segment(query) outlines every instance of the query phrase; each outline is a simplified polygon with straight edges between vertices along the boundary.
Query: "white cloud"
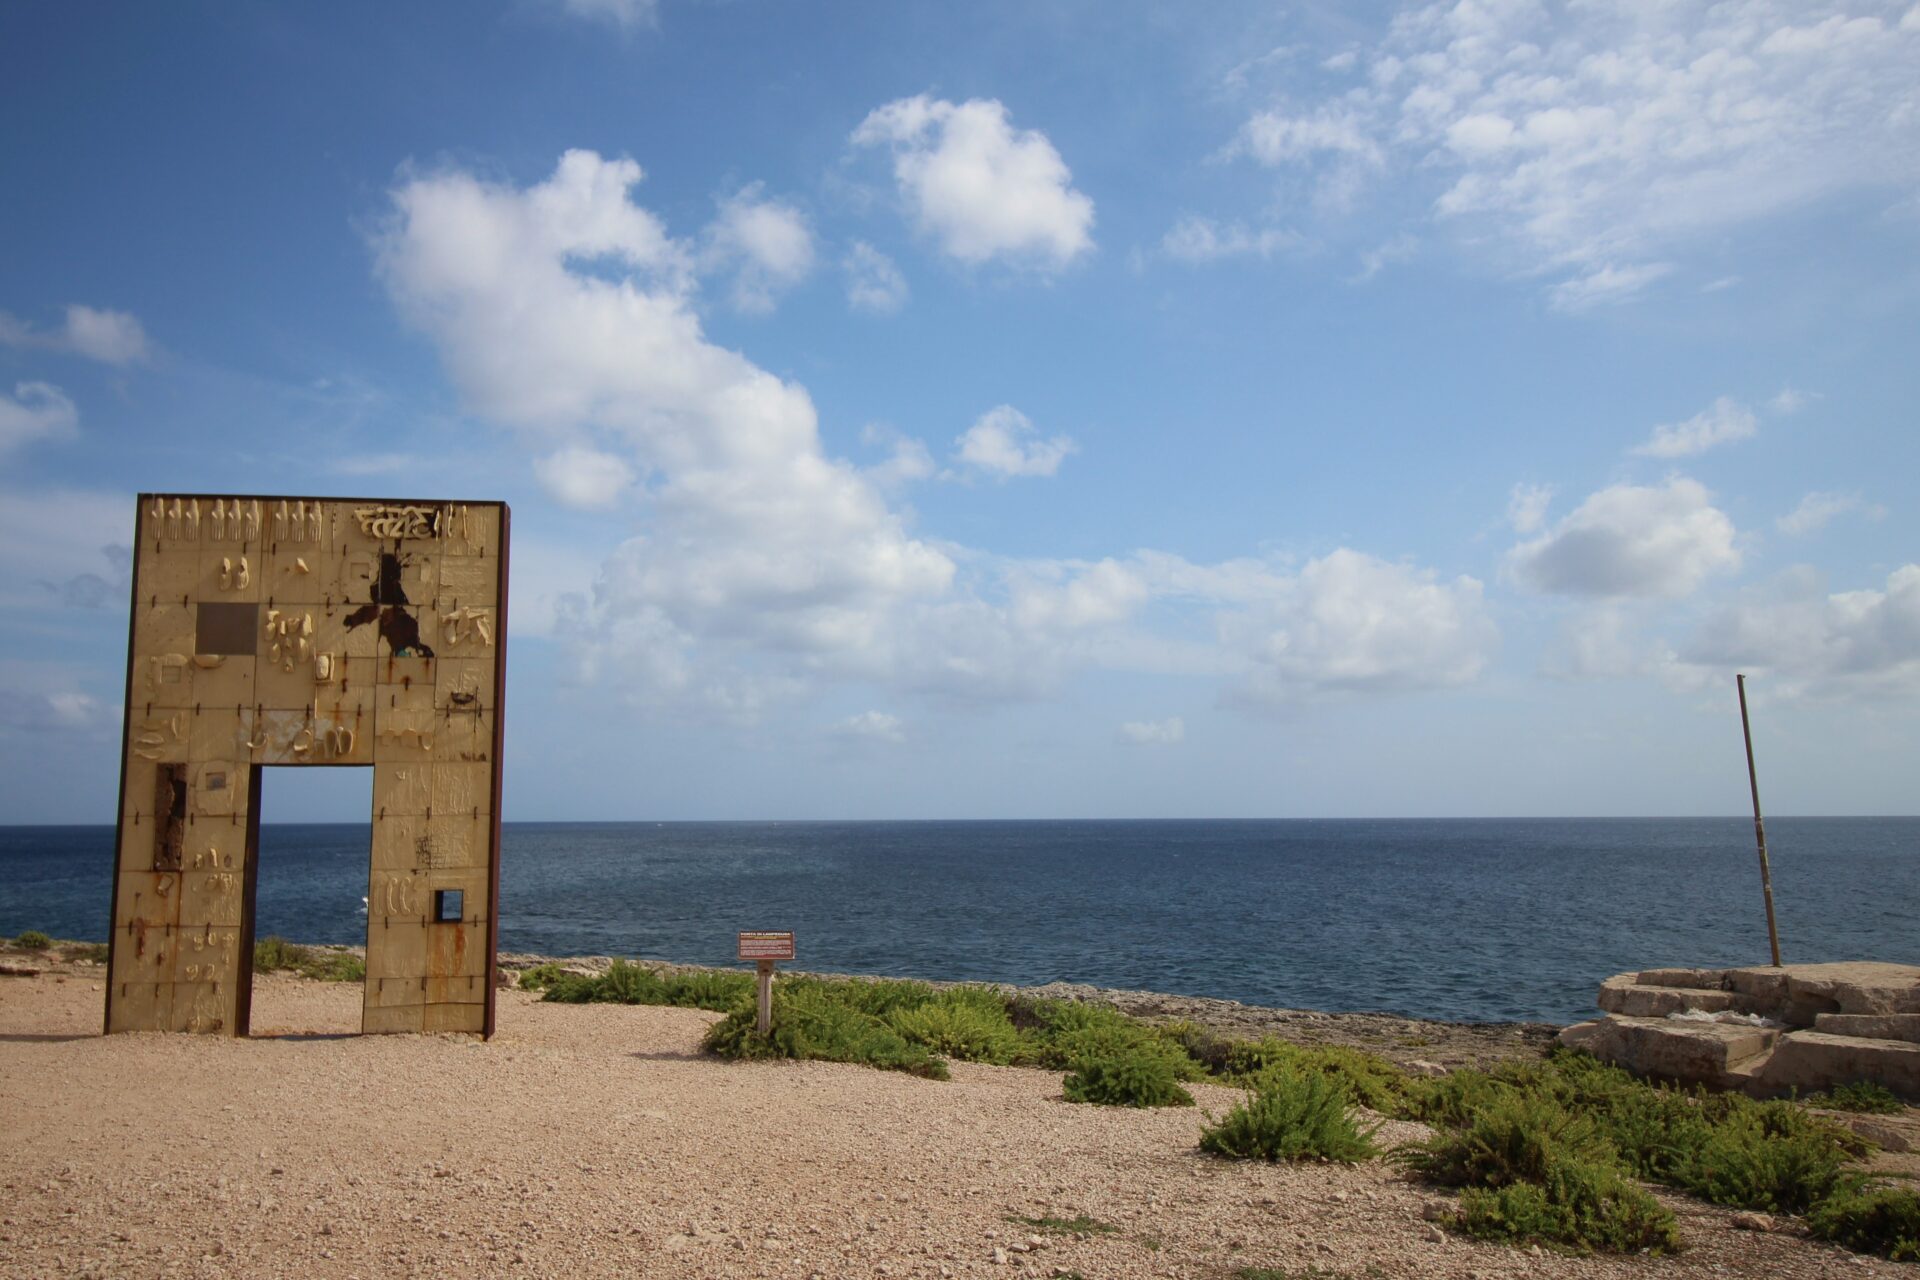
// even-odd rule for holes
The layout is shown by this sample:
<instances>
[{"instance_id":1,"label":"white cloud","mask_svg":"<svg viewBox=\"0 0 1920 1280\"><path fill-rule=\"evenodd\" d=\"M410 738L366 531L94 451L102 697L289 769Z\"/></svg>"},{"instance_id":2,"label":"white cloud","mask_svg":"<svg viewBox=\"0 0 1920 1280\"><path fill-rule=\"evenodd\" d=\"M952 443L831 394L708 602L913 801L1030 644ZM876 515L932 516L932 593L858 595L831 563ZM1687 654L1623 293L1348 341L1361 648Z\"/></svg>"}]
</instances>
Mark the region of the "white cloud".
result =
<instances>
[{"instance_id":1,"label":"white cloud","mask_svg":"<svg viewBox=\"0 0 1920 1280\"><path fill-rule=\"evenodd\" d=\"M1360 270L1355 279L1356 283L1371 280L1390 265L1409 260L1418 252L1419 240L1411 235L1400 232L1375 247L1360 254Z\"/></svg>"},{"instance_id":2,"label":"white cloud","mask_svg":"<svg viewBox=\"0 0 1920 1280\"><path fill-rule=\"evenodd\" d=\"M1668 269L1679 252L1743 224L1838 196L1871 191L1910 192L1920 175L1920 117L1912 69L1920 60L1920 23L1884 0L1688 0L1642 5L1560 5L1446 0L1401 12L1379 44L1363 54L1364 82L1331 87L1326 97L1255 110L1241 127L1228 152L1307 177L1318 201L1391 179L1438 186L1430 210L1503 268L1552 276L1555 304L1572 308L1628 299Z\"/></svg>"},{"instance_id":3,"label":"white cloud","mask_svg":"<svg viewBox=\"0 0 1920 1280\"><path fill-rule=\"evenodd\" d=\"M144 362L151 356L150 345L141 322L131 313L72 304L66 308L63 328L53 332L41 331L5 312L0 312L0 344L74 353L107 364L125 366Z\"/></svg>"},{"instance_id":4,"label":"white cloud","mask_svg":"<svg viewBox=\"0 0 1920 1280\"><path fill-rule=\"evenodd\" d=\"M1299 237L1294 233L1278 228L1251 229L1241 223L1222 224L1196 215L1184 215L1163 236L1161 248L1168 256L1190 263L1203 263L1227 258L1251 256L1266 259L1298 243Z\"/></svg>"},{"instance_id":5,"label":"white cloud","mask_svg":"<svg viewBox=\"0 0 1920 1280\"><path fill-rule=\"evenodd\" d=\"M888 456L884 462L865 469L865 474L883 487L893 488L909 482L926 479L934 474L935 468L931 454L923 443L879 424L868 424L862 431L863 444L887 448Z\"/></svg>"},{"instance_id":6,"label":"white cloud","mask_svg":"<svg viewBox=\"0 0 1920 1280\"><path fill-rule=\"evenodd\" d=\"M762 197L763 184L754 183L721 200L718 216L707 229L702 263L709 270L731 269L734 275L732 297L735 307L744 312L763 314L772 311L779 295L804 279L812 270L814 259L813 237L804 216L793 205Z\"/></svg>"},{"instance_id":7,"label":"white cloud","mask_svg":"<svg viewBox=\"0 0 1920 1280\"><path fill-rule=\"evenodd\" d=\"M29 381L16 384L12 397L0 392L0 458L33 440L73 435L78 423L78 414L75 404L59 388L45 382Z\"/></svg>"},{"instance_id":8,"label":"white cloud","mask_svg":"<svg viewBox=\"0 0 1920 1280\"><path fill-rule=\"evenodd\" d=\"M1555 491L1554 486L1521 482L1514 485L1510 493L1507 513L1509 522L1516 533L1525 534L1536 532L1544 525L1545 517Z\"/></svg>"},{"instance_id":9,"label":"white cloud","mask_svg":"<svg viewBox=\"0 0 1920 1280\"><path fill-rule=\"evenodd\" d=\"M135 515L133 496L77 490L0 491L0 608L25 609L44 607L96 607L125 602Z\"/></svg>"},{"instance_id":10,"label":"white cloud","mask_svg":"<svg viewBox=\"0 0 1920 1280\"><path fill-rule=\"evenodd\" d=\"M847 277L847 300L852 309L877 314L891 314L898 311L906 302L909 292L906 278L888 256L864 241L855 241L841 263Z\"/></svg>"},{"instance_id":11,"label":"white cloud","mask_svg":"<svg viewBox=\"0 0 1920 1280\"><path fill-rule=\"evenodd\" d=\"M1636 455L1663 458L1673 458L1697 455L1719 445L1752 437L1757 432L1757 419L1751 410L1728 397L1722 396L1706 409L1689 419L1678 423L1657 425L1649 439L1631 450Z\"/></svg>"},{"instance_id":12,"label":"white cloud","mask_svg":"<svg viewBox=\"0 0 1920 1280\"><path fill-rule=\"evenodd\" d=\"M1044 132L1012 128L1007 110L998 100L975 99L958 104L921 95L892 101L872 111L850 137L855 146L890 145L895 177L901 194L923 232L934 237L946 254L973 265L1000 258L1060 268L1092 249L1093 201L1072 187L1069 169Z\"/></svg>"},{"instance_id":13,"label":"white cloud","mask_svg":"<svg viewBox=\"0 0 1920 1280\"><path fill-rule=\"evenodd\" d=\"M491 184L459 171L406 177L393 192L395 214L378 239L380 272L402 312L434 340L457 387L476 411L544 440L592 431L650 483L645 531L605 560L591 602L579 601L565 620L587 673L613 670L636 692L747 713L793 685L791 672L762 670L768 652L804 665L872 653L899 607L946 592L956 570L946 553L912 537L860 471L822 454L813 404L805 390L706 340L692 304L686 252L628 192L642 177L636 164L575 150L545 182L523 189ZM577 468L549 468L569 480Z\"/></svg>"},{"instance_id":14,"label":"white cloud","mask_svg":"<svg viewBox=\"0 0 1920 1280\"><path fill-rule=\"evenodd\" d=\"M1519 584L1533 591L1580 596L1678 598L1689 594L1711 575L1736 570L1741 562L1732 521L1712 504L1707 489L1691 479L1676 476L1657 488L1620 484L1596 492L1546 534L1512 548L1507 557L1507 568Z\"/></svg>"},{"instance_id":15,"label":"white cloud","mask_svg":"<svg viewBox=\"0 0 1920 1280\"><path fill-rule=\"evenodd\" d=\"M0 687L0 730L22 731L36 734L98 732L117 726L120 717L118 707L109 705L87 694L72 690L47 691Z\"/></svg>"},{"instance_id":16,"label":"white cloud","mask_svg":"<svg viewBox=\"0 0 1920 1280\"><path fill-rule=\"evenodd\" d=\"M129 313L95 308L75 304L68 307L66 313L66 342L73 350L91 359L114 365L127 365L144 361L149 353L147 337L139 320Z\"/></svg>"},{"instance_id":17,"label":"white cloud","mask_svg":"<svg viewBox=\"0 0 1920 1280\"><path fill-rule=\"evenodd\" d=\"M876 710L869 710L854 715L833 724L828 731L835 736L897 744L906 740L903 722L899 716Z\"/></svg>"},{"instance_id":18,"label":"white cloud","mask_svg":"<svg viewBox=\"0 0 1920 1280\"><path fill-rule=\"evenodd\" d=\"M477 414L516 429L557 487L591 499L604 471L645 479L639 533L613 549L590 575L575 548L552 548L536 570L534 627L552 627L579 680L651 712L742 723L834 682L971 702L1046 695L1079 670L1112 669L1231 679L1240 701L1269 706L1321 695L1446 687L1475 677L1494 639L1473 580L1437 581L1433 574L1343 549L1296 572L1254 558L1202 565L1154 551L1091 561L1006 560L914 536L887 490L932 470L924 447L877 427L866 434L892 456L865 470L825 454L810 396L705 337L695 307L694 254L630 196L641 170L631 162L571 151L547 179L524 188L487 182L459 170L404 175L392 193L394 214L376 238L380 275L401 313L433 341L458 392ZM998 408L960 439L961 461L996 474L1046 474L1056 468L1068 442L1042 439L1015 409ZM1189 630L1211 628L1212 642L1156 632L1170 612Z\"/></svg>"},{"instance_id":19,"label":"white cloud","mask_svg":"<svg viewBox=\"0 0 1920 1280\"><path fill-rule=\"evenodd\" d=\"M1787 386L1779 392L1768 402L1769 409L1773 412L1784 416L1793 414L1805 407L1814 397L1809 394Z\"/></svg>"},{"instance_id":20,"label":"white cloud","mask_svg":"<svg viewBox=\"0 0 1920 1280\"><path fill-rule=\"evenodd\" d=\"M570 446L534 463L534 471L543 488L562 505L584 509L598 509L612 506L632 487L635 477L632 469L619 457L588 448Z\"/></svg>"},{"instance_id":21,"label":"white cloud","mask_svg":"<svg viewBox=\"0 0 1920 1280\"><path fill-rule=\"evenodd\" d=\"M1829 594L1815 572L1805 569L1790 572L1710 614L1680 651L1681 662L1701 670L1764 672L1781 695L1824 697L1906 697L1920 694L1920 565L1908 564L1890 573L1882 590L1869 589Z\"/></svg>"},{"instance_id":22,"label":"white cloud","mask_svg":"<svg viewBox=\"0 0 1920 1280\"><path fill-rule=\"evenodd\" d=\"M1009 405L1000 405L988 411L956 439L956 456L962 463L1003 479L1019 476L1053 476L1066 456L1075 450L1074 442L1064 435L1040 440L1036 429L1026 415Z\"/></svg>"},{"instance_id":23,"label":"white cloud","mask_svg":"<svg viewBox=\"0 0 1920 1280\"><path fill-rule=\"evenodd\" d=\"M1240 701L1281 708L1316 695L1420 691L1461 686L1476 680L1497 647L1497 631L1484 610L1482 583L1466 575L1444 583L1432 573L1343 548L1306 564L1297 575L1279 581L1252 607L1221 619L1222 633L1229 647L1245 656L1249 667L1232 694Z\"/></svg>"},{"instance_id":24,"label":"white cloud","mask_svg":"<svg viewBox=\"0 0 1920 1280\"><path fill-rule=\"evenodd\" d=\"M606 22L623 29L653 26L657 20L657 0L560 0L561 8L570 15L590 20Z\"/></svg>"},{"instance_id":25,"label":"white cloud","mask_svg":"<svg viewBox=\"0 0 1920 1280\"><path fill-rule=\"evenodd\" d=\"M1125 745L1138 746L1164 746L1177 745L1185 740L1185 727L1183 719L1177 715L1155 721L1133 721L1122 723L1117 732L1117 740Z\"/></svg>"},{"instance_id":26,"label":"white cloud","mask_svg":"<svg viewBox=\"0 0 1920 1280\"><path fill-rule=\"evenodd\" d=\"M1806 494L1793 511L1775 521L1776 525L1781 531L1794 536L1801 536L1817 531L1838 516L1863 509L1871 518L1879 518L1885 514L1884 509L1877 506L1868 506L1860 494L1823 491L1813 491Z\"/></svg>"},{"instance_id":27,"label":"white cloud","mask_svg":"<svg viewBox=\"0 0 1920 1280\"><path fill-rule=\"evenodd\" d=\"M1550 292L1550 300L1557 310L1576 313L1598 306L1620 303L1635 297L1649 285L1673 272L1672 264L1656 262L1621 266L1609 262L1555 285Z\"/></svg>"}]
</instances>

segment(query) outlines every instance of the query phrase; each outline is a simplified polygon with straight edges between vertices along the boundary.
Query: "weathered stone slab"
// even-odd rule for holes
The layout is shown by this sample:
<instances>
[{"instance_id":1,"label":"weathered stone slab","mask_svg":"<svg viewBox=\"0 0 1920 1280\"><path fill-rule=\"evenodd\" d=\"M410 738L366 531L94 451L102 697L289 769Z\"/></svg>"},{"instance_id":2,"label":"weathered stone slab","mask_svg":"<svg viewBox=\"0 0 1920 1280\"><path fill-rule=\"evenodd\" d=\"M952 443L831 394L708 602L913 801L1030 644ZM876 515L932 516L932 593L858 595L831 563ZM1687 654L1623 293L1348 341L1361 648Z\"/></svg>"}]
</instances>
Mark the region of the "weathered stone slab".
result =
<instances>
[{"instance_id":1,"label":"weathered stone slab","mask_svg":"<svg viewBox=\"0 0 1920 1280\"><path fill-rule=\"evenodd\" d=\"M1611 1015L1594 1023L1579 1024L1562 1032L1560 1042L1640 1074L1691 1082L1721 1084L1731 1069L1766 1053L1781 1033L1769 1028L1706 1022L1675 1022L1667 1019Z\"/></svg>"},{"instance_id":2,"label":"weathered stone slab","mask_svg":"<svg viewBox=\"0 0 1920 1280\"><path fill-rule=\"evenodd\" d=\"M1635 974L1622 975L1609 981L1628 980L1640 986L1673 987L1699 989L1719 989L1725 985L1726 970L1687 968L1660 968L1641 971Z\"/></svg>"},{"instance_id":3,"label":"weathered stone slab","mask_svg":"<svg viewBox=\"0 0 1920 1280\"><path fill-rule=\"evenodd\" d=\"M1826 1013L1816 1016L1814 1029L1824 1033L1873 1039L1897 1040L1920 1043L1920 1014L1909 1013L1880 1015L1837 1013Z\"/></svg>"},{"instance_id":4,"label":"weathered stone slab","mask_svg":"<svg viewBox=\"0 0 1920 1280\"><path fill-rule=\"evenodd\" d=\"M1717 989L1700 989L1676 986L1642 986L1634 984L1632 975L1622 975L1603 984L1597 1002L1599 1007L1606 1012L1639 1017L1664 1017L1672 1013L1692 1010L1711 1013L1725 1011L1746 1011L1752 1000L1736 993Z\"/></svg>"},{"instance_id":5,"label":"weathered stone slab","mask_svg":"<svg viewBox=\"0 0 1920 1280\"><path fill-rule=\"evenodd\" d=\"M1920 1099L1920 1044L1891 1040L1864 1039L1812 1031L1795 1031L1782 1035L1759 1080L1777 1092L1792 1088L1806 1091L1827 1089L1835 1085L1870 1079L1907 1099Z\"/></svg>"}]
</instances>

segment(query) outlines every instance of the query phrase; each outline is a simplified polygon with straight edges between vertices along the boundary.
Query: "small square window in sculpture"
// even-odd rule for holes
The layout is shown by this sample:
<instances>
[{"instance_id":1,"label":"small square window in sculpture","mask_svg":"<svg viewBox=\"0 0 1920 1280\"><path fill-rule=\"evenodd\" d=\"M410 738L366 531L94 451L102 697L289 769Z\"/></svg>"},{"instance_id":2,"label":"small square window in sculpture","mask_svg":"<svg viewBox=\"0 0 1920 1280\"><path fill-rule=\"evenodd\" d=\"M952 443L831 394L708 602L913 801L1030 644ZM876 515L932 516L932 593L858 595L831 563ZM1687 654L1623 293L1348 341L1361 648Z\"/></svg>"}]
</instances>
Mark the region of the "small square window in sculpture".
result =
<instances>
[{"instance_id":1,"label":"small square window in sculpture","mask_svg":"<svg viewBox=\"0 0 1920 1280\"><path fill-rule=\"evenodd\" d=\"M260 628L258 603L201 603L196 606L195 653L201 655L250 656L255 655Z\"/></svg>"},{"instance_id":2,"label":"small square window in sculpture","mask_svg":"<svg viewBox=\"0 0 1920 1280\"><path fill-rule=\"evenodd\" d=\"M441 889L434 892L434 922L439 923L459 923L463 917L463 890L455 889Z\"/></svg>"}]
</instances>

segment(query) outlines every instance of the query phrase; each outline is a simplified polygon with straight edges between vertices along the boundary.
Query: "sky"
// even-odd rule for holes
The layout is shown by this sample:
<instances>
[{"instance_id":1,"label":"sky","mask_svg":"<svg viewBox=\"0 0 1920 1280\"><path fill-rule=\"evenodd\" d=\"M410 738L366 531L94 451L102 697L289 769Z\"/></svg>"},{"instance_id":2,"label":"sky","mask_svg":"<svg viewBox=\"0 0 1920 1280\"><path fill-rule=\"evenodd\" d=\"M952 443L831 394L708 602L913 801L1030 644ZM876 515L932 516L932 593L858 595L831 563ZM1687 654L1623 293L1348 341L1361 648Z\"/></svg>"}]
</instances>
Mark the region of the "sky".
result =
<instances>
[{"instance_id":1,"label":"sky","mask_svg":"<svg viewBox=\"0 0 1920 1280\"><path fill-rule=\"evenodd\" d=\"M1749 803L1733 675L1748 674L1763 797L1770 813L1912 814L1920 752L1920 6L1904 1L1350 4L1080 2L801 4L751 0L466 0L409 4L0 6L0 822L106 823L115 807L135 493L173 491L505 499L514 510L505 757L507 819L1104 818L1738 814ZM370 786L363 770L271 771L267 820L360 820Z\"/></svg>"}]
</instances>

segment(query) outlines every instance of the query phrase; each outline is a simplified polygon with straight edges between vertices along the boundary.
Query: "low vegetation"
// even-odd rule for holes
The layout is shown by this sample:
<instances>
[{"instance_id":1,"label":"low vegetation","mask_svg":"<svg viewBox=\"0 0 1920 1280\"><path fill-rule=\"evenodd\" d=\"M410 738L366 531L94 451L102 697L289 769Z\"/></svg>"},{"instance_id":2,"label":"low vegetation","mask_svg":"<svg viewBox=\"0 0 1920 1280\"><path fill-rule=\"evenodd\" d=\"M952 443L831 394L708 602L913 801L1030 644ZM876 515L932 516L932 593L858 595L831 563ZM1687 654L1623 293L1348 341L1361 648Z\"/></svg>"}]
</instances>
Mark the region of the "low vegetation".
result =
<instances>
[{"instance_id":1,"label":"low vegetation","mask_svg":"<svg viewBox=\"0 0 1920 1280\"><path fill-rule=\"evenodd\" d=\"M1360 1161L1378 1155L1377 1131L1360 1120L1360 1110L1429 1124L1432 1138L1392 1153L1414 1175L1461 1191L1451 1227L1463 1235L1576 1252L1667 1252L1681 1247L1673 1215L1641 1185L1654 1182L1722 1206L1804 1216L1811 1234L1859 1251L1920 1261L1920 1201L1912 1187L1872 1181L1849 1165L1868 1145L1802 1104L1651 1085L1581 1053L1557 1050L1543 1058L1429 1079L1412 1076L1376 1056L1351 1049L1221 1037L1191 1023L1149 1024L1102 1005L1027 997L992 987L858 979L783 978L775 987L773 1031L756 1033L752 975L738 972L667 974L618 961L598 976L545 965L522 974L520 984L558 1002L602 1001L699 1007L726 1014L707 1033L705 1048L722 1057L815 1059L861 1063L936 1079L947 1079L949 1060L1032 1066L1061 1071L1067 1101L1135 1107L1192 1104L1186 1083L1210 1079L1243 1087L1243 1100L1201 1128L1201 1149L1229 1159ZM1900 1104L1875 1086L1854 1085L1807 1101L1834 1108L1885 1110ZM1036 1229L1088 1232L1095 1226L1034 1222Z\"/></svg>"},{"instance_id":2,"label":"low vegetation","mask_svg":"<svg viewBox=\"0 0 1920 1280\"><path fill-rule=\"evenodd\" d=\"M253 972L291 971L312 979L337 982L360 982L366 978L365 960L350 952L300 946L273 935L256 942L253 953Z\"/></svg>"},{"instance_id":3,"label":"low vegetation","mask_svg":"<svg viewBox=\"0 0 1920 1280\"><path fill-rule=\"evenodd\" d=\"M1009 1223L1042 1232L1080 1237L1114 1234L1120 1229L1116 1226L1083 1214L1070 1219L1047 1215L1035 1216L1008 1215L1006 1219Z\"/></svg>"},{"instance_id":4,"label":"low vegetation","mask_svg":"<svg viewBox=\"0 0 1920 1280\"><path fill-rule=\"evenodd\" d=\"M31 951L44 951L52 945L52 939L44 933L34 930L29 930L21 933L12 940L12 944L16 949Z\"/></svg>"},{"instance_id":5,"label":"low vegetation","mask_svg":"<svg viewBox=\"0 0 1920 1280\"><path fill-rule=\"evenodd\" d=\"M1827 1091L1808 1096L1805 1101L1808 1105L1847 1112L1869 1114L1897 1114L1904 1110L1904 1105L1899 1098L1883 1086L1870 1081L1857 1081L1838 1085Z\"/></svg>"}]
</instances>

